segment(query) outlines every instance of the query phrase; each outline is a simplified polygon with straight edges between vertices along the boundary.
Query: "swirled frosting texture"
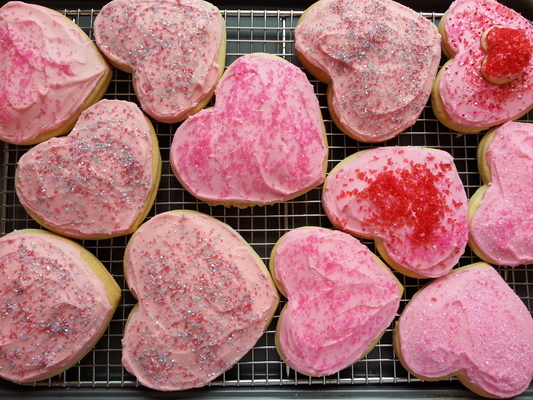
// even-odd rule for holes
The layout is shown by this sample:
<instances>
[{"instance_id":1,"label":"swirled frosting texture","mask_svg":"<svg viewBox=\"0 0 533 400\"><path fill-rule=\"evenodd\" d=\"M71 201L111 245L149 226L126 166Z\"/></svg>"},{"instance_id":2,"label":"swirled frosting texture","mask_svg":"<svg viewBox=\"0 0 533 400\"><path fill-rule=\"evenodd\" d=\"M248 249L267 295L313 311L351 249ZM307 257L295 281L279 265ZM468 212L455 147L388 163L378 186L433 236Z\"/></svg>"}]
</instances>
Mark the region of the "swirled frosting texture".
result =
<instances>
[{"instance_id":1,"label":"swirled frosting texture","mask_svg":"<svg viewBox=\"0 0 533 400\"><path fill-rule=\"evenodd\" d=\"M532 58L522 74L511 82L501 85L496 85L484 79L481 73L481 66L486 55L481 45L481 36L488 29L495 26L509 27L522 30L533 46L533 28L529 21L516 12L493 0L457 0L452 3L442 23L447 43L453 56L440 73L436 90L447 116L455 129L467 131L479 131L518 118L533 107L533 60Z\"/></svg>"},{"instance_id":2,"label":"swirled frosting texture","mask_svg":"<svg viewBox=\"0 0 533 400\"><path fill-rule=\"evenodd\" d=\"M182 390L205 385L229 368L251 349L269 324L279 300L276 288L265 266L259 257L240 235L227 225L207 215L188 211L173 211L157 215L139 228L128 244L125 255L125 269L128 286L139 302L129 316L123 340L123 364L143 385L160 390Z\"/></svg>"},{"instance_id":3,"label":"swirled frosting texture","mask_svg":"<svg viewBox=\"0 0 533 400\"><path fill-rule=\"evenodd\" d=\"M415 122L427 103L440 59L440 37L435 26L428 20L412 10L394 1L354 0L321 0L306 11L295 29L295 46L298 56L327 76L330 84L328 89L329 105L341 129L351 137L364 142L381 142L392 138Z\"/></svg>"},{"instance_id":4,"label":"swirled frosting texture","mask_svg":"<svg viewBox=\"0 0 533 400\"><path fill-rule=\"evenodd\" d=\"M134 224L140 225L139 216L148 209L153 201L151 194L158 187L161 162L155 135L151 133L152 127L141 111L134 103L116 100L102 100L83 112L72 132L67 137L53 138L32 148L19 159L16 175L16 189L19 200L29 214L49 229L69 237L80 238L102 238L126 234Z\"/></svg>"},{"instance_id":5,"label":"swirled frosting texture","mask_svg":"<svg viewBox=\"0 0 533 400\"><path fill-rule=\"evenodd\" d=\"M94 344L104 330L116 307L111 305L105 287L91 269L80 247L62 238L40 231L15 231L0 238L0 377L19 382L29 382L39 380L53 375L77 362ZM117 297L121 293L117 287Z\"/></svg>"},{"instance_id":6,"label":"swirled frosting texture","mask_svg":"<svg viewBox=\"0 0 533 400\"><path fill-rule=\"evenodd\" d=\"M299 372L314 376L331 375L352 364L364 356L373 346L395 317L403 289L390 270L383 264L359 241L346 233L319 228L308 227L290 231L279 240L271 257L271 269L281 289L288 297L288 301L281 314L277 329L277 342L286 363Z\"/></svg>"},{"instance_id":7,"label":"swirled frosting texture","mask_svg":"<svg viewBox=\"0 0 533 400\"><path fill-rule=\"evenodd\" d=\"M225 26L217 8L202 0L113 0L104 6L94 21L94 30L96 43L103 53L115 66L133 73L133 81L136 94L144 111L157 120L164 122L174 122L182 120L197 107L198 103L206 101L210 97L224 66L219 64L219 52L225 41Z\"/></svg>"},{"instance_id":8,"label":"swirled frosting texture","mask_svg":"<svg viewBox=\"0 0 533 400\"><path fill-rule=\"evenodd\" d=\"M528 387L533 376L533 318L522 301L493 268L486 264L478 263L455 271L432 282L418 292L401 314L396 329L400 359L406 368L418 376L435 379L463 373L462 380L493 396L507 398L519 395Z\"/></svg>"},{"instance_id":9,"label":"swirled frosting texture","mask_svg":"<svg viewBox=\"0 0 533 400\"><path fill-rule=\"evenodd\" d=\"M2 59L0 68L0 139L15 144L32 144L43 140L41 136L61 127L83 109L85 101L96 88L103 76L110 73L109 68L91 41L80 28L57 12L40 6L13 1L6 4L0 8L0 52Z\"/></svg>"},{"instance_id":10,"label":"swirled frosting texture","mask_svg":"<svg viewBox=\"0 0 533 400\"><path fill-rule=\"evenodd\" d=\"M170 161L174 172L185 188L195 196L210 203L242 206L261 205L288 200L322 183L325 178L327 155L327 143L319 104L312 87L304 73L294 65L280 58L264 54L252 54L240 58L230 65L216 88L216 101L214 108L203 110L185 121L176 131L170 151Z\"/></svg>"},{"instance_id":11,"label":"swirled frosting texture","mask_svg":"<svg viewBox=\"0 0 533 400\"><path fill-rule=\"evenodd\" d=\"M338 164L329 174L324 185L323 204L327 215L334 225L358 237L371 237L381 242L392 267L399 265L416 276L437 277L449 272L458 261L465 249L468 239L467 216L467 200L465 191L450 154L433 149L410 147L383 147L357 153Z\"/></svg>"},{"instance_id":12,"label":"swirled frosting texture","mask_svg":"<svg viewBox=\"0 0 533 400\"><path fill-rule=\"evenodd\" d=\"M501 265L514 266L533 263L533 124L514 122L509 122L496 128L487 148L484 159L490 172L490 179L482 188L482 197L476 205L477 209L470 222L470 238L490 262Z\"/></svg>"}]
</instances>

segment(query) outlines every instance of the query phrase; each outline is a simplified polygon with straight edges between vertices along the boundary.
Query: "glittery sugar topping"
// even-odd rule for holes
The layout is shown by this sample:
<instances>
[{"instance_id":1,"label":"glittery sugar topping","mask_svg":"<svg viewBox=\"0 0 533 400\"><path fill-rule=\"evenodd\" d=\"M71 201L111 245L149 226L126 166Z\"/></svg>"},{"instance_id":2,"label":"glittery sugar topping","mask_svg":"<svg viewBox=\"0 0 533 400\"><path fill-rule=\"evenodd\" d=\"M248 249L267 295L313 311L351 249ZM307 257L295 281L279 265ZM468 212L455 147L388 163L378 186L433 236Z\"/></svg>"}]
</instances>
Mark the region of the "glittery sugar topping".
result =
<instances>
[{"instance_id":1,"label":"glittery sugar topping","mask_svg":"<svg viewBox=\"0 0 533 400\"><path fill-rule=\"evenodd\" d=\"M486 54L481 70L483 77L493 83L506 83L520 76L530 64L533 50L532 44L526 35L523 30L506 27L494 26L485 32L482 38L482 46Z\"/></svg>"}]
</instances>

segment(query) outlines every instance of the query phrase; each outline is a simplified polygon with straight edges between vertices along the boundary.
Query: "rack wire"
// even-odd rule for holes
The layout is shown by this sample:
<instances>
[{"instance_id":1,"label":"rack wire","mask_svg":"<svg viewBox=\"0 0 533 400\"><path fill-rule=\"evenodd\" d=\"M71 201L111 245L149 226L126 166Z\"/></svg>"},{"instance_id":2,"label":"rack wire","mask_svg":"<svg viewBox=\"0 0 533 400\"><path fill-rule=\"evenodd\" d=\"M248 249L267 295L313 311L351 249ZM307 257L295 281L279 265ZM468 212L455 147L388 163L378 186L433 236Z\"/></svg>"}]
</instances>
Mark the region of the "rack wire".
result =
<instances>
[{"instance_id":1,"label":"rack wire","mask_svg":"<svg viewBox=\"0 0 533 400\"><path fill-rule=\"evenodd\" d=\"M289 230L303 226L332 227L321 206L321 186L293 200L270 206L241 209L210 206L192 196L180 186L169 165L169 149L177 124L165 124L153 121L158 137L163 161L160 187L153 207L148 217L174 209L190 209L206 213L232 226L246 239L266 264L276 240ZM364 359L332 376L312 378L297 373L289 368L281 361L274 344L274 334L279 315L279 309L270 326L251 351L232 368L209 384L213 387L290 386L309 386L407 383L417 381L399 363L392 346L392 324L377 345ZM105 240L80 242L106 266L122 288L121 302L108 329L92 351L77 364L58 376L31 384L35 386L60 387L137 387L139 382L121 366L121 341L126 320L136 301L125 286L122 259L129 236ZM341 132L332 121L327 108L326 86L309 75L322 109L330 149L328 171L344 158L358 151L378 146L410 145L439 148L452 154L469 197L481 184L477 168L476 149L482 134L457 135L439 123L430 106L426 106L417 122L403 133L386 143L370 145L357 142ZM227 65L242 55L253 52L272 53L300 66L294 51L294 28L303 11L245 10L221 10L227 26ZM17 161L29 147L4 144L0 145L1 156L0 197L0 237L16 229L40 227L27 214L16 198L14 177ZM523 267L497 269L524 301L529 310L533 310L533 270ZM127 100L138 104L129 74L115 69L113 79L104 98ZM99 10L63 10L64 14L93 38L93 22ZM414 293L428 280L419 280L396 274L405 288L399 313ZM458 264L462 266L480 261L468 248ZM423 13L436 24L443 14ZM533 122L531 112L521 120ZM373 241L362 241L374 251Z\"/></svg>"}]
</instances>

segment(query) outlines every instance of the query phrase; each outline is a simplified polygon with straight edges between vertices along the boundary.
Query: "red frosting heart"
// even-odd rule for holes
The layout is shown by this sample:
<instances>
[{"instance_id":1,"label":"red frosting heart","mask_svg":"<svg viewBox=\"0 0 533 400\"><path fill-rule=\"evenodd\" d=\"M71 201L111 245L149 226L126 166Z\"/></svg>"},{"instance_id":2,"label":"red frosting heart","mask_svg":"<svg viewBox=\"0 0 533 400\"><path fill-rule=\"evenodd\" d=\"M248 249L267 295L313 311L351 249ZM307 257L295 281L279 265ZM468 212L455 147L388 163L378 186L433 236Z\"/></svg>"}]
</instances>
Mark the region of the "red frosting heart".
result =
<instances>
[{"instance_id":1,"label":"red frosting heart","mask_svg":"<svg viewBox=\"0 0 533 400\"><path fill-rule=\"evenodd\" d=\"M496 84L503 84L511 81L519 77L530 63L533 50L531 43L523 30L506 27L494 26L486 31L482 37L482 46L486 54L481 67L481 72L484 78L490 82Z\"/></svg>"}]
</instances>

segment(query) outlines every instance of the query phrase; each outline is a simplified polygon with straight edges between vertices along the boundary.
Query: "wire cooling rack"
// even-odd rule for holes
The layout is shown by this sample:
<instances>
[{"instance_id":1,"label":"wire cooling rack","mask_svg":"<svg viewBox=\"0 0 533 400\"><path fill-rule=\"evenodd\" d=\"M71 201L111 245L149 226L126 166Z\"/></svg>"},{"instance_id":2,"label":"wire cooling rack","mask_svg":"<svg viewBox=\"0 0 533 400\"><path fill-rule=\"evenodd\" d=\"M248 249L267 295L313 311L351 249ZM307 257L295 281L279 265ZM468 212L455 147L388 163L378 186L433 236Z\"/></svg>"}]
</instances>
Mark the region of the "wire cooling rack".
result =
<instances>
[{"instance_id":1,"label":"wire cooling rack","mask_svg":"<svg viewBox=\"0 0 533 400\"><path fill-rule=\"evenodd\" d=\"M271 206L242 209L209 206L193 197L180 186L169 165L169 147L177 126L154 122L159 141L163 161L160 188L149 217L172 209L190 209L206 213L232 226L246 239L266 263L276 241L289 230L304 226L332 227L321 206L321 186L293 200ZM289 368L281 361L274 344L274 335L279 313L279 309L269 328L250 352L232 368L211 383L210 387L293 386L309 387L368 384L399 384L417 381L398 362L392 347L392 326L388 328L376 347L363 359L354 365L334 375L320 378L311 378L297 373ZM122 288L122 299L108 329L92 351L77 364L58 376L32 384L33 386L60 387L99 387L126 388L138 386L138 381L121 366L121 341L126 320L136 301L125 286L122 259L129 236L105 240L80 242L107 267ZM326 86L309 75L322 109L330 148L328 171L346 157L358 151L377 146L411 145L439 148L452 154L469 197L481 184L475 155L481 134L461 135L451 132L437 121L430 106L426 106L417 122L405 132L388 142L377 145L362 144L351 139L339 131L332 121L327 108ZM227 26L227 66L241 55L253 52L266 52L282 57L295 64L301 66L294 52L294 28L303 11L241 10L221 10ZM17 229L39 227L26 213L16 198L14 179L17 160L29 148L1 143L1 159L0 194L0 236ZM533 269L522 268L498 268L502 275L528 306L533 311ZM105 97L137 102L129 74L116 70ZM93 38L92 26L97 10L63 10L64 14ZM396 274L406 289L399 308L400 313L415 292L427 281L414 279ZM461 266L479 261L468 248L460 262ZM423 15L437 24L442 14L429 13ZM373 241L362 241L374 251ZM531 113L521 120L533 122Z\"/></svg>"}]
</instances>

